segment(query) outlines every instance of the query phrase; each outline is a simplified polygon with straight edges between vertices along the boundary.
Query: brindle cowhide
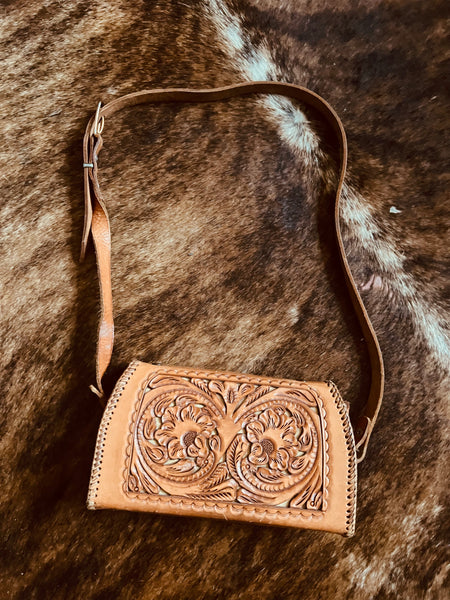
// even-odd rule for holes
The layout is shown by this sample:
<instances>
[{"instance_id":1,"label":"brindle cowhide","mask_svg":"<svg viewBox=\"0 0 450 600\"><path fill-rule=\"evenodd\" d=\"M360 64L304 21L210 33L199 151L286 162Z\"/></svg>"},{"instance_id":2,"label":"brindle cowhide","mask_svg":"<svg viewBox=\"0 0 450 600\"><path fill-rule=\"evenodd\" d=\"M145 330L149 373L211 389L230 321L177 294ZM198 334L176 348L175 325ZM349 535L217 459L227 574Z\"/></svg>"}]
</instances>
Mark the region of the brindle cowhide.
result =
<instances>
[{"instance_id":1,"label":"brindle cowhide","mask_svg":"<svg viewBox=\"0 0 450 600\"><path fill-rule=\"evenodd\" d=\"M11 0L2 2L1 49L2 201L1 205L2 465L1 598L148 599L306 600L352 598L446 598L446 434L449 352L444 303L446 239L445 172L445 1L393 0L384 2L188 0L126 2L119 0ZM329 534L222 521L109 511L87 512L85 502L101 407L87 387L93 382L98 303L96 271L92 247L84 264L78 262L83 213L81 143L84 126L97 105L134 90L170 86L206 87L267 78L309 86L329 100L343 119L349 137L350 167L342 210L345 242L351 265L384 351L387 374L385 402L365 462L360 466L357 530L352 540ZM368 358L341 278L332 237L331 207L336 158L325 123L308 108L266 96L205 105L158 105L125 110L106 123L100 175L111 213L117 345L107 380L108 390L131 358L304 379L334 379L354 411L364 400L368 384Z\"/></svg>"}]
</instances>

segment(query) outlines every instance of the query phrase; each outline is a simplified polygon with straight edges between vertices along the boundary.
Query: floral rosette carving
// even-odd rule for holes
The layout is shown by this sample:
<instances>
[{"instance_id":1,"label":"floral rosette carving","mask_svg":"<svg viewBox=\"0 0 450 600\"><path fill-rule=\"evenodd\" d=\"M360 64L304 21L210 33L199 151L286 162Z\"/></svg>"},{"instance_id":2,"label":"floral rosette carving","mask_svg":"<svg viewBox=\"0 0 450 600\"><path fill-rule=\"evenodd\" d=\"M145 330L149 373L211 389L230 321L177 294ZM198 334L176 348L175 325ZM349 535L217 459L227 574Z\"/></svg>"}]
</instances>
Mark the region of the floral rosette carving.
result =
<instances>
[{"instance_id":1,"label":"floral rosette carving","mask_svg":"<svg viewBox=\"0 0 450 600\"><path fill-rule=\"evenodd\" d=\"M168 495L242 503L262 503L277 506L293 506L316 510L323 509L323 464L319 414L316 395L306 387L302 390L212 379L191 378L158 372L148 383L138 408L126 489L129 493Z\"/></svg>"},{"instance_id":2,"label":"floral rosette carving","mask_svg":"<svg viewBox=\"0 0 450 600\"><path fill-rule=\"evenodd\" d=\"M227 462L230 470L240 481L242 486L237 495L237 500L244 502L261 502L282 505L288 502L290 506L296 506L314 498L317 504L319 499L317 487L321 487L321 470L318 458L319 440L313 420L306 410L289 405L276 405L250 416L241 434L236 437L227 453Z\"/></svg>"},{"instance_id":3,"label":"floral rosette carving","mask_svg":"<svg viewBox=\"0 0 450 600\"><path fill-rule=\"evenodd\" d=\"M257 466L268 464L269 468L279 471L292 471L292 461L297 455L300 448L298 441L295 434L297 428L294 418L288 416L279 410L271 409L266 409L246 425L245 430L246 437L251 444L248 459L251 464Z\"/></svg>"},{"instance_id":4,"label":"floral rosette carving","mask_svg":"<svg viewBox=\"0 0 450 600\"><path fill-rule=\"evenodd\" d=\"M204 407L190 404L186 406L171 406L163 413L160 428L155 431L154 438L161 446L166 448L168 458L172 460L184 461L192 459L199 468L205 463L211 448L218 445L218 436L213 434L216 424Z\"/></svg>"}]
</instances>

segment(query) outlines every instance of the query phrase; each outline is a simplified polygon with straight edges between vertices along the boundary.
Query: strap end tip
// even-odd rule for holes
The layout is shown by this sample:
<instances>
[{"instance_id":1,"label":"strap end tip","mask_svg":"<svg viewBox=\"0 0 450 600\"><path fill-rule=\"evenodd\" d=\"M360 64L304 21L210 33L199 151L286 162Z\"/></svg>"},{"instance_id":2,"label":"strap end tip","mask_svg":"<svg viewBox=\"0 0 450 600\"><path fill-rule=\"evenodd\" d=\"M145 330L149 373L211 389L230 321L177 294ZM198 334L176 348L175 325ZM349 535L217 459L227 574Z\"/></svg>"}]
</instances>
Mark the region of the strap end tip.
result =
<instances>
[{"instance_id":1,"label":"strap end tip","mask_svg":"<svg viewBox=\"0 0 450 600\"><path fill-rule=\"evenodd\" d=\"M104 392L102 388L98 389L93 385L90 385L89 387L90 391L94 393L98 398L103 399L104 397Z\"/></svg>"},{"instance_id":2,"label":"strap end tip","mask_svg":"<svg viewBox=\"0 0 450 600\"><path fill-rule=\"evenodd\" d=\"M89 237L89 229L85 228L83 232L80 251L80 263L81 263L85 260L87 249Z\"/></svg>"}]
</instances>

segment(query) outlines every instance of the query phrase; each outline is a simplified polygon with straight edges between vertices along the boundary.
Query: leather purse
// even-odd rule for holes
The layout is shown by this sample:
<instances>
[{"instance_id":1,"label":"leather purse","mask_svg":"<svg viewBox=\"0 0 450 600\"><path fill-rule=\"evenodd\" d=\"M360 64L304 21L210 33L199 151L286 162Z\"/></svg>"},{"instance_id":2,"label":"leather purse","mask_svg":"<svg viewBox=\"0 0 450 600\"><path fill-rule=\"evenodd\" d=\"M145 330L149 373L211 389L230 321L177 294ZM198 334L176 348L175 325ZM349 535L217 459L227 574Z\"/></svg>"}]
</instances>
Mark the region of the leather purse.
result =
<instances>
[{"instance_id":1,"label":"leather purse","mask_svg":"<svg viewBox=\"0 0 450 600\"><path fill-rule=\"evenodd\" d=\"M81 254L83 259L90 232L95 246L100 286L101 312L97 346L96 386L91 389L103 398L102 379L111 359L114 335L111 282L111 248L109 219L98 181L98 155L103 145L102 134L105 120L122 108L144 103L167 102L209 102L253 94L281 95L310 105L325 118L333 130L340 152L340 169L334 213L335 228L343 275L368 347L371 366L371 386L365 407L353 427L350 421L348 407L333 382L306 382L190 367L155 365L133 360L118 381L106 405L98 434L87 500L88 509L109 508L239 520L328 531L350 536L354 534L356 505L357 463L364 458L368 442L380 408L384 384L383 361L378 341L351 274L344 250L339 223L339 202L345 175L347 158L346 136L340 120L330 105L314 92L292 84L273 82L254 82L207 90L179 89L151 90L129 94L98 107L87 126L83 146L85 217Z\"/></svg>"}]
</instances>

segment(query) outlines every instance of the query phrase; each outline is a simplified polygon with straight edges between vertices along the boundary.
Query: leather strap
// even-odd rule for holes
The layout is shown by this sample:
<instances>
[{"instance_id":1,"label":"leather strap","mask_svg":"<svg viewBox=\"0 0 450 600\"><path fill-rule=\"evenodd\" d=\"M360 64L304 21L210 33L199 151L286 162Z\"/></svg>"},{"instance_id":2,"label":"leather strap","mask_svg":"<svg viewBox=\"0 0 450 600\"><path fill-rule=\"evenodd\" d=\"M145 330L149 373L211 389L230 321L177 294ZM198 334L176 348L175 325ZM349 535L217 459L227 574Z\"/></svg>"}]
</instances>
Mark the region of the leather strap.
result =
<instances>
[{"instance_id":1,"label":"leather strap","mask_svg":"<svg viewBox=\"0 0 450 600\"><path fill-rule=\"evenodd\" d=\"M111 360L114 336L111 277L111 243L109 218L98 180L98 156L103 144L101 133L106 119L122 108L145 103L168 102L208 102L228 99L232 97L254 94L267 94L282 95L305 103L318 110L331 126L337 138L340 151L340 171L336 194L334 217L336 235L344 276L354 308L367 344L371 366L371 385L367 402L354 427L358 461L364 458L371 433L381 405L384 386L384 367L379 343L350 271L343 244L339 217L340 199L347 165L347 143L344 128L339 118L331 106L317 94L305 88L292 84L277 82L252 82L212 89L166 89L146 90L129 94L116 99L102 107L100 103L95 114L91 118L86 129L83 146L85 213L81 253L81 261L84 257L90 231L95 245L100 288L101 312L97 348L96 373L97 388L90 386L98 396L103 397L102 378Z\"/></svg>"}]
</instances>

